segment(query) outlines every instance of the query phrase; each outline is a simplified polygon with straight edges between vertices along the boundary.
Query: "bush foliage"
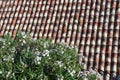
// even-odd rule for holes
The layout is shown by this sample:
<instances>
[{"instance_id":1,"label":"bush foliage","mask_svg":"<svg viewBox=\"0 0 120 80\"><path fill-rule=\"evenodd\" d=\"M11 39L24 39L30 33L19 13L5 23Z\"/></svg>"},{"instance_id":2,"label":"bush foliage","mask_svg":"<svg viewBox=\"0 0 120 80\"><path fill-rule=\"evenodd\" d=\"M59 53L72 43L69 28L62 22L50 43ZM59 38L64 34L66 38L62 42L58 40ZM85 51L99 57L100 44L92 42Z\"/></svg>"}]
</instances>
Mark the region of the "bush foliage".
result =
<instances>
[{"instance_id":1,"label":"bush foliage","mask_svg":"<svg viewBox=\"0 0 120 80\"><path fill-rule=\"evenodd\" d=\"M29 34L26 35L19 32L14 40L9 36L11 35L7 35L0 39L0 80L84 80L83 77L79 76L79 74L81 70L82 67L81 66L78 62L77 57L77 52L76 48L72 46L71 48L70 46L60 43L54 44L49 40L41 39L35 40L30 38ZM94 78L89 80L96 80L96 76L94 75L91 76L87 76L88 78Z\"/></svg>"}]
</instances>

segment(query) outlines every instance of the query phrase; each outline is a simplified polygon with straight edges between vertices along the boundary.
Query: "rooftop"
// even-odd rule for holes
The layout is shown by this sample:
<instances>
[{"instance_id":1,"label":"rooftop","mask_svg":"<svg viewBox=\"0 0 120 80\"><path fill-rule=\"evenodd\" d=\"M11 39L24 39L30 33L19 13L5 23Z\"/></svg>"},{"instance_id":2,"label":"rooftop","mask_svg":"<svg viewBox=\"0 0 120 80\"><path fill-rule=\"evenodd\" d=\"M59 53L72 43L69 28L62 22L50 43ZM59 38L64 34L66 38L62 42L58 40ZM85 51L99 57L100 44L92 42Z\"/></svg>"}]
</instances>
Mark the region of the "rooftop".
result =
<instances>
[{"instance_id":1,"label":"rooftop","mask_svg":"<svg viewBox=\"0 0 120 80\"><path fill-rule=\"evenodd\" d=\"M20 30L24 32L31 32L31 36L36 39L43 37L48 39L53 38L53 42L59 42L61 41L78 46L79 50L79 53L84 55L85 57L82 61L87 65L85 66L87 69L91 68L96 69L99 73L103 74L105 80L108 80L115 76L120 74L120 0L0 0L0 36L2 36L7 33L9 33L14 37L15 37L17 32Z\"/></svg>"}]
</instances>

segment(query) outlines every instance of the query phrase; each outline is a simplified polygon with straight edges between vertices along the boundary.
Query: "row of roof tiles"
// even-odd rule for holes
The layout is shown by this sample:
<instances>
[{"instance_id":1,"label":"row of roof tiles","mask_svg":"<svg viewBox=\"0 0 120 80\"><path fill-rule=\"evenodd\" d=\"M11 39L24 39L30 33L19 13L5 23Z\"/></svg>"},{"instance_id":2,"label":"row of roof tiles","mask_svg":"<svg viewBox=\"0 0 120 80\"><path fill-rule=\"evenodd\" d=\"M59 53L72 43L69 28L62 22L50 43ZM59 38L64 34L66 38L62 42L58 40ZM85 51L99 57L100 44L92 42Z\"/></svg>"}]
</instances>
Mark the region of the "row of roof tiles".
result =
<instances>
[{"instance_id":1,"label":"row of roof tiles","mask_svg":"<svg viewBox=\"0 0 120 80\"><path fill-rule=\"evenodd\" d=\"M30 31L32 37L37 39L42 37L49 38L47 39L53 38L53 42L57 42L61 41L66 42L69 44L73 44L78 46L79 50L79 53L83 54L85 56L83 60L83 62L87 65L85 66L87 69L92 68L96 69L102 74L103 74L105 80L107 80L112 79L113 75L117 75L120 74L120 47L119 49L120 43L119 45L120 39L120 4L119 0L10 0L8 1L4 0L0 0L0 24L1 22L0 31L0 36L2 36L7 33L10 33L14 38L19 29L25 32L26 32Z\"/></svg>"}]
</instances>

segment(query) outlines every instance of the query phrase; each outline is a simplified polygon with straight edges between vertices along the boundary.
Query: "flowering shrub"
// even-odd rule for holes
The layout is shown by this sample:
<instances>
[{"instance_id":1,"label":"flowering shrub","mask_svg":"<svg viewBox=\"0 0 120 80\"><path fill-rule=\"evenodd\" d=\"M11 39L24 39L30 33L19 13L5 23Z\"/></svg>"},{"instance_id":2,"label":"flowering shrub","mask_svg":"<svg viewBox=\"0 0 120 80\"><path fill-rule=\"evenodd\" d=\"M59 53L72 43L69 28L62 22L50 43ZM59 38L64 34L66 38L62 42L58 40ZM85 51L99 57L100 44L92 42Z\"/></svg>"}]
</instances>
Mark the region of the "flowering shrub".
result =
<instances>
[{"instance_id":1,"label":"flowering shrub","mask_svg":"<svg viewBox=\"0 0 120 80\"><path fill-rule=\"evenodd\" d=\"M54 44L50 42L52 41L48 41L44 39L36 40L31 39L27 33L27 35L20 33L19 33L14 40L8 35L7 35L0 39L0 79L7 80L85 80L83 79L87 77L81 77L81 71L82 67L81 66L78 62L77 57L77 51L75 47L71 46L71 47L67 45L60 43ZM87 75L88 80L95 80L97 79L96 75L91 75L94 77L88 76ZM93 79L90 79L91 78Z\"/></svg>"}]
</instances>

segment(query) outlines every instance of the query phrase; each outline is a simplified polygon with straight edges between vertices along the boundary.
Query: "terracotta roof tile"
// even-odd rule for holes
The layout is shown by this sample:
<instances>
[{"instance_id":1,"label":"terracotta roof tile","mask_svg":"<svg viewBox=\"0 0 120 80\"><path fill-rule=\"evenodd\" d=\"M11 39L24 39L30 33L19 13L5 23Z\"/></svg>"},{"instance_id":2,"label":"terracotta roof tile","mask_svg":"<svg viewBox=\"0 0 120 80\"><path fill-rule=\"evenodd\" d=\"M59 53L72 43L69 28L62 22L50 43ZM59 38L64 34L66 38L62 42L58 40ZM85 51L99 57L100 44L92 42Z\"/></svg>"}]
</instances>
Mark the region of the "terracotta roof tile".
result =
<instances>
[{"instance_id":1,"label":"terracotta roof tile","mask_svg":"<svg viewBox=\"0 0 120 80\"><path fill-rule=\"evenodd\" d=\"M63 41L68 43L69 44L73 44L78 46L79 48L79 53L83 54L85 57L82 61L87 65L85 66L87 69L92 68L99 70L97 71L103 74L105 80L107 80L110 78L112 79L113 75L117 75L120 74L120 54L119 56L120 50L119 45L120 39L120 35L119 37L120 31L120 4L119 0L68 0L70 1L64 0L46 0L48 1L42 0L12 0L8 1L4 0L0 0L0 36L2 36L7 33L9 33L14 37L15 37L18 30L23 30L21 31L26 32L30 31L31 32L31 36L36 39L43 37L48 38L48 39L53 38L53 42L58 42Z\"/></svg>"}]
</instances>

